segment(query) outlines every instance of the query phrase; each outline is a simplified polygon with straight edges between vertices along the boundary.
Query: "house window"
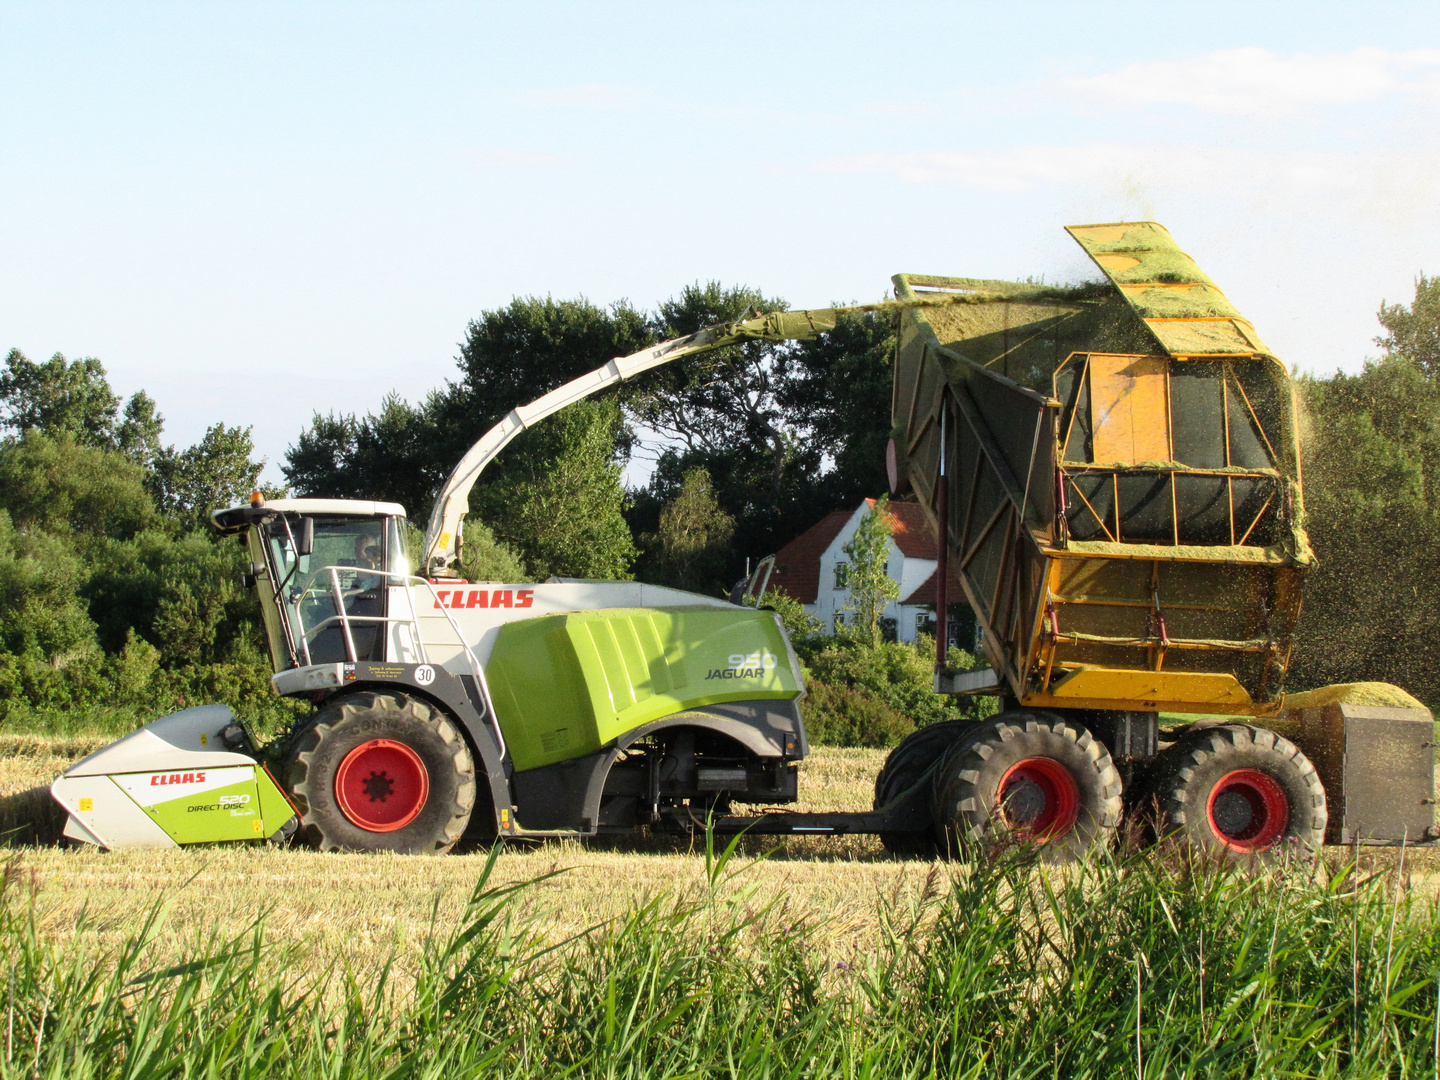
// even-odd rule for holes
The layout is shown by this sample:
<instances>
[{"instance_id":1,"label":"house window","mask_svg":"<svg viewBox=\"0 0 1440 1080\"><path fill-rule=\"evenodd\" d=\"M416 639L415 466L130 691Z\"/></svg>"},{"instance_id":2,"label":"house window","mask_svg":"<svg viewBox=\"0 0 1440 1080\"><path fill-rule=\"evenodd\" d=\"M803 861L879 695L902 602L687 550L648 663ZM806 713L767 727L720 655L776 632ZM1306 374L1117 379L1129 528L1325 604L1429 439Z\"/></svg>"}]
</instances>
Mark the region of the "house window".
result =
<instances>
[{"instance_id":1,"label":"house window","mask_svg":"<svg viewBox=\"0 0 1440 1080\"><path fill-rule=\"evenodd\" d=\"M836 562L834 569L834 589L841 590L847 588L848 576L848 563L840 562Z\"/></svg>"},{"instance_id":2,"label":"house window","mask_svg":"<svg viewBox=\"0 0 1440 1080\"><path fill-rule=\"evenodd\" d=\"M840 613L835 613L833 620L833 627L834 633L839 634L844 626L845 618L844 614Z\"/></svg>"},{"instance_id":3,"label":"house window","mask_svg":"<svg viewBox=\"0 0 1440 1080\"><path fill-rule=\"evenodd\" d=\"M889 617L882 617L879 621L879 627L883 641L892 642L897 641L897 619Z\"/></svg>"},{"instance_id":4,"label":"house window","mask_svg":"<svg viewBox=\"0 0 1440 1080\"><path fill-rule=\"evenodd\" d=\"M935 635L936 621L933 611L923 610L915 614L915 627L917 634Z\"/></svg>"}]
</instances>

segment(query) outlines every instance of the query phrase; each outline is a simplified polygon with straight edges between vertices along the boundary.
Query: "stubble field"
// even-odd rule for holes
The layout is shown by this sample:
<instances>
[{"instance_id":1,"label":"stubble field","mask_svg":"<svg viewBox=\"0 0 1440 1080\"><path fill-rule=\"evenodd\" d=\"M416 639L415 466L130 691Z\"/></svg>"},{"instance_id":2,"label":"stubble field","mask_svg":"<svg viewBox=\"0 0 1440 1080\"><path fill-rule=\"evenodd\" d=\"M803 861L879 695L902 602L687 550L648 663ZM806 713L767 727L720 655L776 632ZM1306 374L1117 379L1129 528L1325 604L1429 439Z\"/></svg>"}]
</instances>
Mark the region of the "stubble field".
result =
<instances>
[{"instance_id":1,"label":"stubble field","mask_svg":"<svg viewBox=\"0 0 1440 1080\"><path fill-rule=\"evenodd\" d=\"M442 923L458 917L488 857L485 851L431 858L326 853L260 845L213 846L154 852L105 852L29 846L17 850L34 898L40 929L57 940L72 936L81 911L87 912L86 937L114 939L136 929L156 903L164 901L167 913L158 938L180 953L218 928L239 928L265 911L267 934L327 957L351 953L358 960L392 943L402 945L428 933L437 910ZM556 941L632 911L657 895L693 897L707 890L703 839L660 838L516 845L506 849L491 875L497 885L555 874L524 892L515 902L515 913ZM873 931L881 906L908 903L923 890L933 868L926 862L890 860L874 837L747 840L731 869L759 853L772 852L743 875L757 905L774 904L793 918L824 919L823 941L846 954ZM885 751L821 748L802 768L803 809L869 810L874 778ZM72 761L109 740L0 736L0 799L33 790L49 783Z\"/></svg>"}]
</instances>

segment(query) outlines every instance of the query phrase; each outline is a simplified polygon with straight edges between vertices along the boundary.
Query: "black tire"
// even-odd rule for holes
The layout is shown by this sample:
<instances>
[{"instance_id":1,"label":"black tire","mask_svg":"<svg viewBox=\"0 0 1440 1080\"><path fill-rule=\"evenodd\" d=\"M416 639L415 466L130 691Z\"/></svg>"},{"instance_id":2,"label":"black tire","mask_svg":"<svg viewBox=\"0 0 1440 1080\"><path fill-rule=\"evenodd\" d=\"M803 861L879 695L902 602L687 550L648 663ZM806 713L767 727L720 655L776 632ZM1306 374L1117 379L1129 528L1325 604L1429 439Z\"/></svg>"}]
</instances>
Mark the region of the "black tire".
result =
<instances>
[{"instance_id":1,"label":"black tire","mask_svg":"<svg viewBox=\"0 0 1440 1080\"><path fill-rule=\"evenodd\" d=\"M986 849L1009 839L1036 842L1040 856L1050 862L1069 861L1112 842L1122 818L1122 780L1104 745L1082 726L1044 712L1018 711L1001 714L982 725L972 738L952 750L934 781L933 814L937 845L950 856Z\"/></svg>"},{"instance_id":2,"label":"black tire","mask_svg":"<svg viewBox=\"0 0 1440 1080\"><path fill-rule=\"evenodd\" d=\"M297 841L323 850L390 851L406 854L445 853L464 835L476 801L476 778L472 756L457 726L439 709L424 700L397 693L359 692L326 704L294 742L283 768L284 783L300 817ZM386 752L400 756L402 765L422 774L413 763L423 766L423 784L397 785L377 763L384 759L365 757ZM341 798L341 780L345 780L350 799ZM387 814L401 814L392 821L381 821ZM391 795L398 801L387 808Z\"/></svg>"},{"instance_id":3,"label":"black tire","mask_svg":"<svg viewBox=\"0 0 1440 1080\"><path fill-rule=\"evenodd\" d=\"M873 807L877 810L890 806L892 821L910 827L902 831L882 832L879 837L887 851L895 855L933 858L936 853L929 782L937 765L955 745L978 727L975 721L962 720L941 722L920 728L901 741L891 752L876 778Z\"/></svg>"},{"instance_id":4,"label":"black tire","mask_svg":"<svg viewBox=\"0 0 1440 1080\"><path fill-rule=\"evenodd\" d=\"M1328 817L1324 787L1313 765L1293 742L1267 729L1243 724L1229 724L1195 731L1164 752L1156 778L1160 837L1173 839L1198 850L1238 859L1317 851L1323 843Z\"/></svg>"}]
</instances>

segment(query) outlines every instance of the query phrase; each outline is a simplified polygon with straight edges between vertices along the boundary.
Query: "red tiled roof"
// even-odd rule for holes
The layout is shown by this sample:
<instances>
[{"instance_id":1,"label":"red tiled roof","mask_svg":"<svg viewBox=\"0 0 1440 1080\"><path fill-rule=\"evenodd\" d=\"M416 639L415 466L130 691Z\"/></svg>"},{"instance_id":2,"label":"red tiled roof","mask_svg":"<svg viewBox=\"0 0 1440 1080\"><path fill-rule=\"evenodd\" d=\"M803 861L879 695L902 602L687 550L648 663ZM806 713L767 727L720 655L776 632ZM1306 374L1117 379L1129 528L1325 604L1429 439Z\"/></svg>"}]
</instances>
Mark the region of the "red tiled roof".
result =
<instances>
[{"instance_id":1,"label":"red tiled roof","mask_svg":"<svg viewBox=\"0 0 1440 1080\"><path fill-rule=\"evenodd\" d=\"M835 538L855 511L834 511L781 548L776 554L775 569L770 580L771 587L779 588L801 603L813 603L817 600L819 587L819 561L821 555Z\"/></svg>"},{"instance_id":2,"label":"red tiled roof","mask_svg":"<svg viewBox=\"0 0 1440 1080\"><path fill-rule=\"evenodd\" d=\"M887 507L895 522L892 538L903 555L908 558L938 559L938 552L934 531L925 516L923 508L916 502L890 502ZM866 499L867 505L873 508L876 499Z\"/></svg>"},{"instance_id":3,"label":"red tiled roof","mask_svg":"<svg viewBox=\"0 0 1440 1080\"><path fill-rule=\"evenodd\" d=\"M903 606L929 605L934 606L937 602L936 590L938 573L938 566L920 587L916 589L907 597L898 602ZM967 599L952 567L949 571L949 582L947 598L949 603L962 602Z\"/></svg>"}]
</instances>

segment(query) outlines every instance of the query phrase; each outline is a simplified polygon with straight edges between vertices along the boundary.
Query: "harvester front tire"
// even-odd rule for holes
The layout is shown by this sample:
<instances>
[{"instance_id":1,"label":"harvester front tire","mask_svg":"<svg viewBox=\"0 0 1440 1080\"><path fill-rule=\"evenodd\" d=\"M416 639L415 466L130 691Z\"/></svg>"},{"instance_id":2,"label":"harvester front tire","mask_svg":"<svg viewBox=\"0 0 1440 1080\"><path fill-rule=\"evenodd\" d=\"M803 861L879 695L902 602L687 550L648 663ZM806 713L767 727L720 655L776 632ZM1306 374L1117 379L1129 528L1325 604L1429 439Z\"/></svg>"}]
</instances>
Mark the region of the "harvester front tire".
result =
<instances>
[{"instance_id":1,"label":"harvester front tire","mask_svg":"<svg viewBox=\"0 0 1440 1080\"><path fill-rule=\"evenodd\" d=\"M468 746L454 723L439 709L424 700L397 693L358 692L325 705L294 744L282 770L286 788L300 818L296 841L324 850L389 851L405 854L447 853L464 834L476 800L475 766Z\"/></svg>"},{"instance_id":2,"label":"harvester front tire","mask_svg":"<svg viewBox=\"0 0 1440 1080\"><path fill-rule=\"evenodd\" d=\"M977 721L960 720L940 722L920 728L906 737L890 753L876 778L873 807L877 810L890 806L896 821L913 827L905 831L881 832L881 843L889 853L899 856L933 858L937 853L931 807L930 779L937 765L954 746L978 727Z\"/></svg>"},{"instance_id":3,"label":"harvester front tire","mask_svg":"<svg viewBox=\"0 0 1440 1080\"><path fill-rule=\"evenodd\" d=\"M969 740L953 749L934 781L933 814L940 851L952 857L985 850L1007 841L1035 845L1036 852L1047 862L1068 862L1113 841L1122 817L1122 779L1105 746L1084 727L1044 712L1014 711L988 720Z\"/></svg>"},{"instance_id":4,"label":"harvester front tire","mask_svg":"<svg viewBox=\"0 0 1440 1080\"><path fill-rule=\"evenodd\" d=\"M1163 753L1156 785L1160 815L1158 830L1161 839L1172 839L1197 850L1239 860L1293 852L1308 854L1322 846L1328 818L1324 787L1313 765L1293 742L1267 729L1243 724L1230 724L1194 731Z\"/></svg>"}]
</instances>

